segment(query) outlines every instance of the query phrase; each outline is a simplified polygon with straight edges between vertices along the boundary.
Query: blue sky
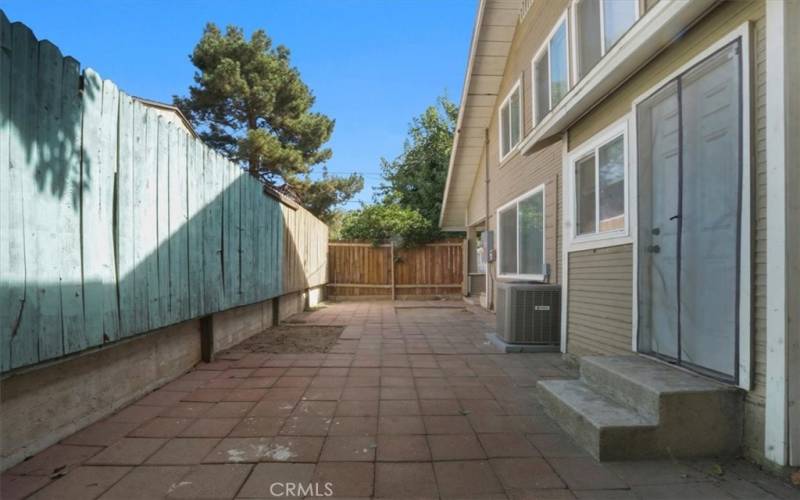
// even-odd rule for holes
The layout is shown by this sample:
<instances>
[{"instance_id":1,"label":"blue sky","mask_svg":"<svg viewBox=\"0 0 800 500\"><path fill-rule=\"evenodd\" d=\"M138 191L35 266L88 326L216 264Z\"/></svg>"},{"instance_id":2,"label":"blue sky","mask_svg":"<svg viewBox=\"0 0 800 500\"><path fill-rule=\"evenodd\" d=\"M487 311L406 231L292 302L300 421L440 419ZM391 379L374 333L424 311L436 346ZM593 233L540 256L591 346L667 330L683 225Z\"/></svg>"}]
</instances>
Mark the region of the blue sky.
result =
<instances>
[{"instance_id":1,"label":"blue sky","mask_svg":"<svg viewBox=\"0 0 800 500\"><path fill-rule=\"evenodd\" d=\"M114 81L129 94L170 102L173 94L186 94L194 72L188 57L206 22L241 25L247 33L263 27L276 43L290 47L293 63L317 97L315 109L336 119L336 126L330 145L335 155L327 165L332 173L362 172L367 185L357 199L370 202L373 187L379 183L379 158L394 158L401 150L409 121L444 92L454 101L459 101L477 0L359 0L143 1L59 1L3 0L2 8L11 21L21 21L31 27L39 39L49 39L69 55Z\"/></svg>"}]
</instances>

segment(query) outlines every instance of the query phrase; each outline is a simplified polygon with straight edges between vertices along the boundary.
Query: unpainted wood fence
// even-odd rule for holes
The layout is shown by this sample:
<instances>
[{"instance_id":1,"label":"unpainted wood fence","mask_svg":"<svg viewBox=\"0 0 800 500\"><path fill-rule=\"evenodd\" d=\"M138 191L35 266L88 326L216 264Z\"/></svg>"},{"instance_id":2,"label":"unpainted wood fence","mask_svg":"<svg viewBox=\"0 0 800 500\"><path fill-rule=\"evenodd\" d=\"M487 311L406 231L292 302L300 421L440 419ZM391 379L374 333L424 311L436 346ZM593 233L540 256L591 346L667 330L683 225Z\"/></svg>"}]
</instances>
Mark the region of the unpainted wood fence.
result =
<instances>
[{"instance_id":1,"label":"unpainted wood fence","mask_svg":"<svg viewBox=\"0 0 800 500\"><path fill-rule=\"evenodd\" d=\"M262 185L186 131L88 68L82 72L77 60L63 56L53 43L37 40L26 25L10 22L0 9L0 372L52 359L223 310L325 284L328 228L304 209L294 209L265 194Z\"/></svg>"},{"instance_id":2,"label":"unpainted wood fence","mask_svg":"<svg viewBox=\"0 0 800 500\"><path fill-rule=\"evenodd\" d=\"M390 244L374 245L370 243L346 241L333 241L329 243L327 296L334 299L363 299L368 298L391 299L407 299L433 297L456 297L461 295L464 277L464 245L462 240L452 239L411 248L400 248Z\"/></svg>"}]
</instances>

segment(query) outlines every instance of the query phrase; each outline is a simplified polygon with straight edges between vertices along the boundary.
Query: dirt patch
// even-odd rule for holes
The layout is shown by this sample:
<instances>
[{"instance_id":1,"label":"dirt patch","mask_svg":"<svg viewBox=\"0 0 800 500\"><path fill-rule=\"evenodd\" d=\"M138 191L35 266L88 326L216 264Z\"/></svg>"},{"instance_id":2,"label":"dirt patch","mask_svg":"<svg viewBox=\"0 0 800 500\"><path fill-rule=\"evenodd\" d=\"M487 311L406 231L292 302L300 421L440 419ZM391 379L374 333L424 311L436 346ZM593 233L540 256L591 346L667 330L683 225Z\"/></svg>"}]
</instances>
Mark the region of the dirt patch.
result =
<instances>
[{"instance_id":1,"label":"dirt patch","mask_svg":"<svg viewBox=\"0 0 800 500\"><path fill-rule=\"evenodd\" d=\"M327 353L336 342L343 331L345 327L337 326L317 326L296 324L290 325L284 324L264 331L251 337L235 347L234 350L240 351L283 354L288 353Z\"/></svg>"}]
</instances>

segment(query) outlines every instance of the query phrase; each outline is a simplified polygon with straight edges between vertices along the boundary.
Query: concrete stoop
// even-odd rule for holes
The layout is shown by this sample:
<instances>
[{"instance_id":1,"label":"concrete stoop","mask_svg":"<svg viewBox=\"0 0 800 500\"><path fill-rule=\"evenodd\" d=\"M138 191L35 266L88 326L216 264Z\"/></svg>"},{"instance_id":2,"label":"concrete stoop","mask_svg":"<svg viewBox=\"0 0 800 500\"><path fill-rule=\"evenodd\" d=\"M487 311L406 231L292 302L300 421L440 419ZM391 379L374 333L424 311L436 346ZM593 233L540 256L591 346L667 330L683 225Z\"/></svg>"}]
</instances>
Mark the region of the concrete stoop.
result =
<instances>
[{"instance_id":1,"label":"concrete stoop","mask_svg":"<svg viewBox=\"0 0 800 500\"><path fill-rule=\"evenodd\" d=\"M599 461L675 457L725 456L739 451L743 426L743 393L740 389L639 356L587 356L580 359L580 380L545 380L538 382L541 402L552 418Z\"/></svg>"}]
</instances>

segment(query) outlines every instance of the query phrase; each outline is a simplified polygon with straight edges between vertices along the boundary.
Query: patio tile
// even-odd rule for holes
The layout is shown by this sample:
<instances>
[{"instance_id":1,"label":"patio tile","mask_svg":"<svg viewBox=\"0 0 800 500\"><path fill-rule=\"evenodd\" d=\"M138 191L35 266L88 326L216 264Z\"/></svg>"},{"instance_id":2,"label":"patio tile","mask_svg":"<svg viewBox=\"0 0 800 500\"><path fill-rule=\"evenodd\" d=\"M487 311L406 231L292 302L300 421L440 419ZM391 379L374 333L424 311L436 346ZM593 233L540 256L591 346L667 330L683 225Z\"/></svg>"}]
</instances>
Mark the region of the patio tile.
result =
<instances>
[{"instance_id":1,"label":"patio tile","mask_svg":"<svg viewBox=\"0 0 800 500\"><path fill-rule=\"evenodd\" d=\"M239 388L244 389L262 389L269 388L273 387L278 378L274 377L255 377L253 378L248 378L243 381L239 387Z\"/></svg>"},{"instance_id":2,"label":"patio tile","mask_svg":"<svg viewBox=\"0 0 800 500\"><path fill-rule=\"evenodd\" d=\"M342 394L344 388L338 387L325 387L321 388L310 388L306 390L302 397L303 400L318 401L338 401Z\"/></svg>"},{"instance_id":3,"label":"patio tile","mask_svg":"<svg viewBox=\"0 0 800 500\"><path fill-rule=\"evenodd\" d=\"M431 463L378 463L375 467L375 498L438 498L439 494L434 471Z\"/></svg>"},{"instance_id":4,"label":"patio tile","mask_svg":"<svg viewBox=\"0 0 800 500\"><path fill-rule=\"evenodd\" d=\"M427 434L468 434L473 432L472 428L466 417L458 415L459 416L427 416L423 417L424 422Z\"/></svg>"},{"instance_id":5,"label":"patio tile","mask_svg":"<svg viewBox=\"0 0 800 500\"><path fill-rule=\"evenodd\" d=\"M637 498L644 498L648 500L698 499L709 500L730 500L738 497L730 494L721 489L717 486L708 482L697 482L691 483L656 485L639 486L633 487L633 492Z\"/></svg>"},{"instance_id":6,"label":"patio tile","mask_svg":"<svg viewBox=\"0 0 800 500\"><path fill-rule=\"evenodd\" d=\"M73 470L65 476L51 483L29 498L34 499L70 500L91 499L96 498L132 469L128 467L98 466L84 466Z\"/></svg>"},{"instance_id":7,"label":"patio tile","mask_svg":"<svg viewBox=\"0 0 800 500\"><path fill-rule=\"evenodd\" d=\"M159 415L164 411L164 407L154 406L147 406L138 404L134 404L119 411L107 419L106 422L117 423L133 423L140 424Z\"/></svg>"},{"instance_id":8,"label":"patio tile","mask_svg":"<svg viewBox=\"0 0 800 500\"><path fill-rule=\"evenodd\" d=\"M329 430L329 435L347 435L351 436L362 435L373 435L377 433L377 417L337 417L332 420Z\"/></svg>"},{"instance_id":9,"label":"patio tile","mask_svg":"<svg viewBox=\"0 0 800 500\"><path fill-rule=\"evenodd\" d=\"M171 407L163 408L159 416L165 417L184 418L197 418L201 416L216 404L215 403L205 402L190 402L182 401Z\"/></svg>"},{"instance_id":10,"label":"patio tile","mask_svg":"<svg viewBox=\"0 0 800 500\"><path fill-rule=\"evenodd\" d=\"M285 388L289 387L296 388L298 387L303 388L307 387L311 383L312 377L307 377L289 376L288 372L278 379L274 385L275 388Z\"/></svg>"},{"instance_id":11,"label":"patio tile","mask_svg":"<svg viewBox=\"0 0 800 500\"><path fill-rule=\"evenodd\" d=\"M239 389L228 391L223 399L224 401L239 402L259 402L267 393L267 391L272 389Z\"/></svg>"},{"instance_id":12,"label":"patio tile","mask_svg":"<svg viewBox=\"0 0 800 500\"><path fill-rule=\"evenodd\" d=\"M273 417L288 417L292 412L297 403L295 400L277 400L265 399L255 405L249 412L248 416Z\"/></svg>"},{"instance_id":13,"label":"patio tile","mask_svg":"<svg viewBox=\"0 0 800 500\"><path fill-rule=\"evenodd\" d=\"M578 490L587 489L594 489L598 490L607 489L620 489L627 488L627 484L622 480L607 467L597 462L591 458L549 458L548 461L557 474L565 481L570 489Z\"/></svg>"},{"instance_id":14,"label":"patio tile","mask_svg":"<svg viewBox=\"0 0 800 500\"><path fill-rule=\"evenodd\" d=\"M169 391L161 389L150 393L138 401L137 402L138 405L151 406L171 406L177 403L185 396L190 393L187 391L180 392L176 391Z\"/></svg>"},{"instance_id":15,"label":"patio tile","mask_svg":"<svg viewBox=\"0 0 800 500\"><path fill-rule=\"evenodd\" d=\"M277 463L257 464L238 494L236 498L258 498L291 497L286 491L286 484L301 484L306 485L311 483L315 467L315 464Z\"/></svg>"},{"instance_id":16,"label":"patio tile","mask_svg":"<svg viewBox=\"0 0 800 500\"><path fill-rule=\"evenodd\" d=\"M219 441L218 439L210 438L176 438L170 440L146 461L148 465L191 465L201 463Z\"/></svg>"},{"instance_id":17,"label":"patio tile","mask_svg":"<svg viewBox=\"0 0 800 500\"><path fill-rule=\"evenodd\" d=\"M295 416L312 416L329 417L333 416L336 409L337 403L334 401L300 401L294 409L292 415Z\"/></svg>"},{"instance_id":18,"label":"patio tile","mask_svg":"<svg viewBox=\"0 0 800 500\"><path fill-rule=\"evenodd\" d=\"M382 416L401 416L420 415L420 411L419 402L416 400L381 400L379 406L379 414Z\"/></svg>"},{"instance_id":19,"label":"patio tile","mask_svg":"<svg viewBox=\"0 0 800 500\"><path fill-rule=\"evenodd\" d=\"M322 461L340 462L351 461L374 461L375 457L376 442L374 437L354 436L330 436L325 441L320 459Z\"/></svg>"},{"instance_id":20,"label":"patio tile","mask_svg":"<svg viewBox=\"0 0 800 500\"><path fill-rule=\"evenodd\" d=\"M442 387L422 386L417 389L420 399L425 400L456 400L456 393L451 387Z\"/></svg>"},{"instance_id":21,"label":"patio tile","mask_svg":"<svg viewBox=\"0 0 800 500\"><path fill-rule=\"evenodd\" d=\"M425 434L424 423L421 416L380 416L378 422L378 434Z\"/></svg>"},{"instance_id":22,"label":"patio tile","mask_svg":"<svg viewBox=\"0 0 800 500\"><path fill-rule=\"evenodd\" d=\"M505 415L507 413L502 406L496 401L492 399L465 399L459 401L463 409L467 412L471 414Z\"/></svg>"},{"instance_id":23,"label":"patio tile","mask_svg":"<svg viewBox=\"0 0 800 500\"><path fill-rule=\"evenodd\" d=\"M340 401L337 406L335 412L335 416L350 417L356 417L377 416L379 404L377 400L354 400L350 401Z\"/></svg>"},{"instance_id":24,"label":"patio tile","mask_svg":"<svg viewBox=\"0 0 800 500\"><path fill-rule=\"evenodd\" d=\"M182 401L199 402L213 402L213 403L221 401L227 395L228 391L223 389L198 389L186 395L182 398Z\"/></svg>"},{"instance_id":25,"label":"patio tile","mask_svg":"<svg viewBox=\"0 0 800 500\"><path fill-rule=\"evenodd\" d=\"M222 402L214 404L203 416L206 418L215 418L238 417L240 418L244 416L251 410L254 405L252 402Z\"/></svg>"},{"instance_id":26,"label":"patio tile","mask_svg":"<svg viewBox=\"0 0 800 500\"><path fill-rule=\"evenodd\" d=\"M511 429L514 429L514 423L511 416L509 416L482 414L468 414L468 418L475 432L480 433L488 433L507 432Z\"/></svg>"},{"instance_id":27,"label":"patio tile","mask_svg":"<svg viewBox=\"0 0 800 500\"><path fill-rule=\"evenodd\" d=\"M171 488L181 480L192 468L185 466L141 466L133 469L104 494L100 498L104 500L144 500L167 497Z\"/></svg>"},{"instance_id":28,"label":"patio tile","mask_svg":"<svg viewBox=\"0 0 800 500\"><path fill-rule=\"evenodd\" d=\"M462 415L462 409L460 404L454 399L436 400L420 399L420 406L422 415Z\"/></svg>"},{"instance_id":29,"label":"patio tile","mask_svg":"<svg viewBox=\"0 0 800 500\"><path fill-rule=\"evenodd\" d=\"M220 441L206 454L202 460L203 463L238 463L259 462L269 457L272 450L270 446L271 442L271 438L227 438Z\"/></svg>"},{"instance_id":30,"label":"patio tile","mask_svg":"<svg viewBox=\"0 0 800 500\"><path fill-rule=\"evenodd\" d=\"M124 436L136 428L138 424L131 422L117 422L101 421L90 426L62 440L61 443L67 445L96 446L106 446L111 444Z\"/></svg>"},{"instance_id":31,"label":"patio tile","mask_svg":"<svg viewBox=\"0 0 800 500\"><path fill-rule=\"evenodd\" d=\"M381 387L380 392L380 400L412 400L417 399L417 391L412 387Z\"/></svg>"},{"instance_id":32,"label":"patio tile","mask_svg":"<svg viewBox=\"0 0 800 500\"><path fill-rule=\"evenodd\" d=\"M490 462L496 474L507 489L527 490L542 489L552 489L565 488L564 484L544 459L538 458L505 458L501 459L492 459Z\"/></svg>"},{"instance_id":33,"label":"patio tile","mask_svg":"<svg viewBox=\"0 0 800 500\"><path fill-rule=\"evenodd\" d=\"M46 476L16 476L8 474L3 474L0 478L0 497L4 500L20 500L30 495L50 482L50 478Z\"/></svg>"},{"instance_id":34,"label":"patio tile","mask_svg":"<svg viewBox=\"0 0 800 500\"><path fill-rule=\"evenodd\" d=\"M564 433L558 433L556 434L530 434L526 435L527 439L535 446L544 457L549 458L589 457L589 453L579 447Z\"/></svg>"},{"instance_id":35,"label":"patio tile","mask_svg":"<svg viewBox=\"0 0 800 500\"><path fill-rule=\"evenodd\" d=\"M251 437L276 436L285 423L285 419L277 417L247 417L239 421L229 434L230 437Z\"/></svg>"},{"instance_id":36,"label":"patio tile","mask_svg":"<svg viewBox=\"0 0 800 500\"><path fill-rule=\"evenodd\" d=\"M240 419L234 418L199 418L194 421L180 433L180 437L226 437L240 421Z\"/></svg>"},{"instance_id":37,"label":"patio tile","mask_svg":"<svg viewBox=\"0 0 800 500\"><path fill-rule=\"evenodd\" d=\"M264 461L285 462L316 462L319 458L323 443L325 438L319 437L283 436L279 436L271 439L270 448Z\"/></svg>"},{"instance_id":38,"label":"patio tile","mask_svg":"<svg viewBox=\"0 0 800 500\"><path fill-rule=\"evenodd\" d=\"M291 417L287 418L285 424L279 432L280 435L311 436L323 436L327 435L331 420L333 420L329 417Z\"/></svg>"},{"instance_id":39,"label":"patio tile","mask_svg":"<svg viewBox=\"0 0 800 500\"><path fill-rule=\"evenodd\" d=\"M648 485L671 484L708 480L706 475L686 465L668 460L653 460L651 461L611 462L607 462L603 465L612 471L630 486Z\"/></svg>"},{"instance_id":40,"label":"patio tile","mask_svg":"<svg viewBox=\"0 0 800 500\"><path fill-rule=\"evenodd\" d=\"M490 458L495 458L506 457L510 458L515 457L536 457L540 456L539 451L527 441L524 435L520 433L508 432L510 433L497 433L479 434L479 439L485 451Z\"/></svg>"},{"instance_id":41,"label":"patio tile","mask_svg":"<svg viewBox=\"0 0 800 500\"><path fill-rule=\"evenodd\" d=\"M353 400L373 400L377 401L379 398L379 387L345 387L342 393L341 399L344 401Z\"/></svg>"},{"instance_id":42,"label":"patio tile","mask_svg":"<svg viewBox=\"0 0 800 500\"><path fill-rule=\"evenodd\" d=\"M317 465L312 481L323 484L331 483L334 497L369 497L373 494L374 474L374 465L370 463L344 462L325 462Z\"/></svg>"},{"instance_id":43,"label":"patio tile","mask_svg":"<svg viewBox=\"0 0 800 500\"><path fill-rule=\"evenodd\" d=\"M474 434L448 434L446 435L431 435L427 436L432 456L434 461L453 460L461 460L484 459L486 456L477 438Z\"/></svg>"},{"instance_id":44,"label":"patio tile","mask_svg":"<svg viewBox=\"0 0 800 500\"><path fill-rule=\"evenodd\" d=\"M152 438L123 438L105 449L85 462L88 465L137 465L142 463L165 443L166 439Z\"/></svg>"},{"instance_id":45,"label":"patio tile","mask_svg":"<svg viewBox=\"0 0 800 500\"><path fill-rule=\"evenodd\" d=\"M201 465L194 468L180 482L173 486L167 498L195 499L199 500L208 499L234 498L250 472L252 465L239 464L235 465L226 465Z\"/></svg>"},{"instance_id":46,"label":"patio tile","mask_svg":"<svg viewBox=\"0 0 800 500\"><path fill-rule=\"evenodd\" d=\"M569 489L548 489L526 490L519 490L511 489L506 491L509 499L514 500L573 500L577 498ZM620 491L618 490L603 490L604 494L612 491Z\"/></svg>"},{"instance_id":47,"label":"patio tile","mask_svg":"<svg viewBox=\"0 0 800 500\"><path fill-rule=\"evenodd\" d=\"M461 499L494 494L503 494L503 487L487 461L464 461L459 462L438 462L433 464L441 498L456 498Z\"/></svg>"},{"instance_id":48,"label":"patio tile","mask_svg":"<svg viewBox=\"0 0 800 500\"><path fill-rule=\"evenodd\" d=\"M289 401L298 402L302 397L305 390L302 388L276 388L274 387L266 390L266 395L262 398L265 400L272 400Z\"/></svg>"},{"instance_id":49,"label":"patio tile","mask_svg":"<svg viewBox=\"0 0 800 500\"><path fill-rule=\"evenodd\" d=\"M86 446L77 446L57 444L31 457L8 470L4 474L17 475L26 475L49 476L59 471L63 471L79 464L102 450L102 447Z\"/></svg>"},{"instance_id":50,"label":"patio tile","mask_svg":"<svg viewBox=\"0 0 800 500\"><path fill-rule=\"evenodd\" d=\"M377 441L377 461L397 462L404 461L431 461L431 456L426 437L421 435L379 435Z\"/></svg>"}]
</instances>

